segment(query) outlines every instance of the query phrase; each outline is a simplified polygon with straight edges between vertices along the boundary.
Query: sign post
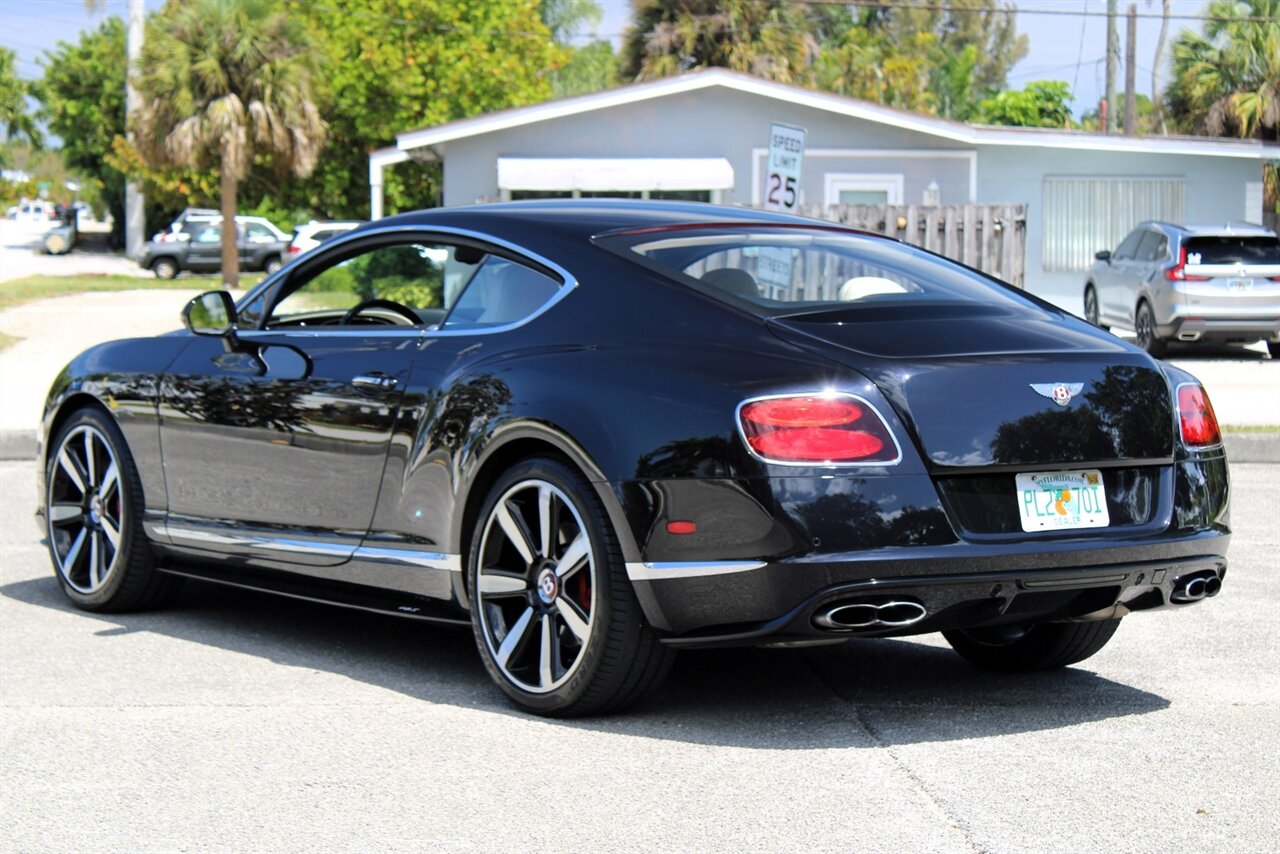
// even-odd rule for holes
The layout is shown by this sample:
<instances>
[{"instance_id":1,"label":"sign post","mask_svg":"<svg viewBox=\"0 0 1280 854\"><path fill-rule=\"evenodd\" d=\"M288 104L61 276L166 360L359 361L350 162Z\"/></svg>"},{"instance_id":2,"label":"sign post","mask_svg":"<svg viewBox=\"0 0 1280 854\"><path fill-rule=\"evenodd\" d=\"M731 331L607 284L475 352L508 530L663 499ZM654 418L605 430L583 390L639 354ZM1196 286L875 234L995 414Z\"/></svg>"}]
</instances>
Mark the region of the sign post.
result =
<instances>
[{"instance_id":1,"label":"sign post","mask_svg":"<svg viewBox=\"0 0 1280 854\"><path fill-rule=\"evenodd\" d=\"M799 205L800 183L806 130L797 127L775 123L771 126L764 200L764 209L790 214L796 213ZM788 247L761 247L757 263L757 277L760 283L768 288L768 297L779 300L792 287L794 251Z\"/></svg>"}]
</instances>

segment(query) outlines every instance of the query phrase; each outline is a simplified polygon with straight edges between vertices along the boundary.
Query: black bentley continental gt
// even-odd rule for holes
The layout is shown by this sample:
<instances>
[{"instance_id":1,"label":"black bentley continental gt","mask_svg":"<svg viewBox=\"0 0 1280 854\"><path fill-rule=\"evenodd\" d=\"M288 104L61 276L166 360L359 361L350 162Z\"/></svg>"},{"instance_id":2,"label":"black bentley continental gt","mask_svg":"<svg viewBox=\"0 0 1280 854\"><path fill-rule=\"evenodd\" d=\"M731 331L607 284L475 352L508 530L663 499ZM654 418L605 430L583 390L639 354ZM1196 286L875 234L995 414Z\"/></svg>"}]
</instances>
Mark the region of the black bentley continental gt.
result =
<instances>
[{"instance_id":1,"label":"black bentley continental gt","mask_svg":"<svg viewBox=\"0 0 1280 854\"><path fill-rule=\"evenodd\" d=\"M917 248L822 222L710 205L586 200L503 204L417 212L370 223L333 240L267 279L237 303L221 290L197 296L184 311L185 331L98 345L76 358L57 379L46 404L39 493L52 564L75 606L102 612L159 605L188 577L472 628L482 660L498 686L520 707L546 716L603 713L634 703L661 680L681 646L817 644L941 631L960 655L979 667L1018 671L1068 666L1099 651L1130 612L1188 605L1220 591L1229 537L1227 464L1212 406L1195 378L1009 285Z\"/></svg>"}]
</instances>

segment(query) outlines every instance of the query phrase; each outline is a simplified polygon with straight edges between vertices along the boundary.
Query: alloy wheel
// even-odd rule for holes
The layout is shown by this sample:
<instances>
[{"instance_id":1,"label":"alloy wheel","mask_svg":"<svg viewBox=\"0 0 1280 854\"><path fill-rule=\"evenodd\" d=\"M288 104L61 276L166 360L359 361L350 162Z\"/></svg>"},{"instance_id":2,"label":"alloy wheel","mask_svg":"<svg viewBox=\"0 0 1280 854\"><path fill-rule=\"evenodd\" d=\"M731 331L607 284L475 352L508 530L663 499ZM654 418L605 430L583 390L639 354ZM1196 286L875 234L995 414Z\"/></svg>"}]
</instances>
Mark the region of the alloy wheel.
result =
<instances>
[{"instance_id":1,"label":"alloy wheel","mask_svg":"<svg viewBox=\"0 0 1280 854\"><path fill-rule=\"evenodd\" d=\"M57 450L49 478L46 508L49 540L57 571L70 587L81 594L92 594L101 589L121 561L121 542L126 526L126 504L122 495L120 466L109 442L99 430L89 425L80 425L66 434Z\"/></svg>"},{"instance_id":2,"label":"alloy wheel","mask_svg":"<svg viewBox=\"0 0 1280 854\"><path fill-rule=\"evenodd\" d=\"M1096 296L1094 289L1090 288L1085 291L1084 304L1086 321L1098 327L1100 319Z\"/></svg>"},{"instance_id":3,"label":"alloy wheel","mask_svg":"<svg viewBox=\"0 0 1280 854\"><path fill-rule=\"evenodd\" d=\"M527 693L547 693L564 684L576 671L589 645L596 614L596 562L587 530L578 508L562 490L542 479L526 479L511 486L492 507L483 529L474 591L482 635L495 665L511 683Z\"/></svg>"}]
</instances>

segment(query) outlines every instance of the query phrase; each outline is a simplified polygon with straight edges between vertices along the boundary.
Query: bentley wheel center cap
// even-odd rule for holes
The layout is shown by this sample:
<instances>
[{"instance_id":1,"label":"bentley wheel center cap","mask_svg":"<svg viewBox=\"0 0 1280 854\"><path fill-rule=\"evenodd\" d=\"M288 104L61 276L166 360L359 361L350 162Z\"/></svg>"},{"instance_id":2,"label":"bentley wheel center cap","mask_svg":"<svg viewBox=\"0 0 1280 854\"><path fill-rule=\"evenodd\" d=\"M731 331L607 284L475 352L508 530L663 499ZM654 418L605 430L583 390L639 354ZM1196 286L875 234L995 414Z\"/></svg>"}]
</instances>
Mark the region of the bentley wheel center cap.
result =
<instances>
[{"instance_id":1,"label":"bentley wheel center cap","mask_svg":"<svg viewBox=\"0 0 1280 854\"><path fill-rule=\"evenodd\" d=\"M88 508L89 517L94 524L101 524L103 513L103 504L100 496L94 495L90 500Z\"/></svg>"},{"instance_id":2,"label":"bentley wheel center cap","mask_svg":"<svg viewBox=\"0 0 1280 854\"><path fill-rule=\"evenodd\" d=\"M536 585L537 592L540 599L544 604L550 605L557 599L559 591L559 581L554 571L550 569L544 569L539 575Z\"/></svg>"}]
</instances>

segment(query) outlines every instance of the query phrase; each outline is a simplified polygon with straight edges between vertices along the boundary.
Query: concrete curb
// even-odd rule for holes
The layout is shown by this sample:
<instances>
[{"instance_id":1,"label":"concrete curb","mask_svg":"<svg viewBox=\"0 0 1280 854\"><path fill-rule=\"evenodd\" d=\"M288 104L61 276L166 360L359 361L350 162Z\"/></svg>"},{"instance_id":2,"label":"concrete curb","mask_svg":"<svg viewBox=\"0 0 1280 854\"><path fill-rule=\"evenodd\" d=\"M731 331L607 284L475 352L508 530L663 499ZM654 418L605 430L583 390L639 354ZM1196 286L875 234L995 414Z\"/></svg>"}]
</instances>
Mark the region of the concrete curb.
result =
<instances>
[{"instance_id":1,"label":"concrete curb","mask_svg":"<svg viewBox=\"0 0 1280 854\"><path fill-rule=\"evenodd\" d=\"M1224 435L1224 441L1229 461L1236 463L1263 463L1280 464L1280 432L1268 433L1233 433ZM0 432L0 460L33 460L37 450L37 440L35 432L10 430Z\"/></svg>"}]
</instances>

